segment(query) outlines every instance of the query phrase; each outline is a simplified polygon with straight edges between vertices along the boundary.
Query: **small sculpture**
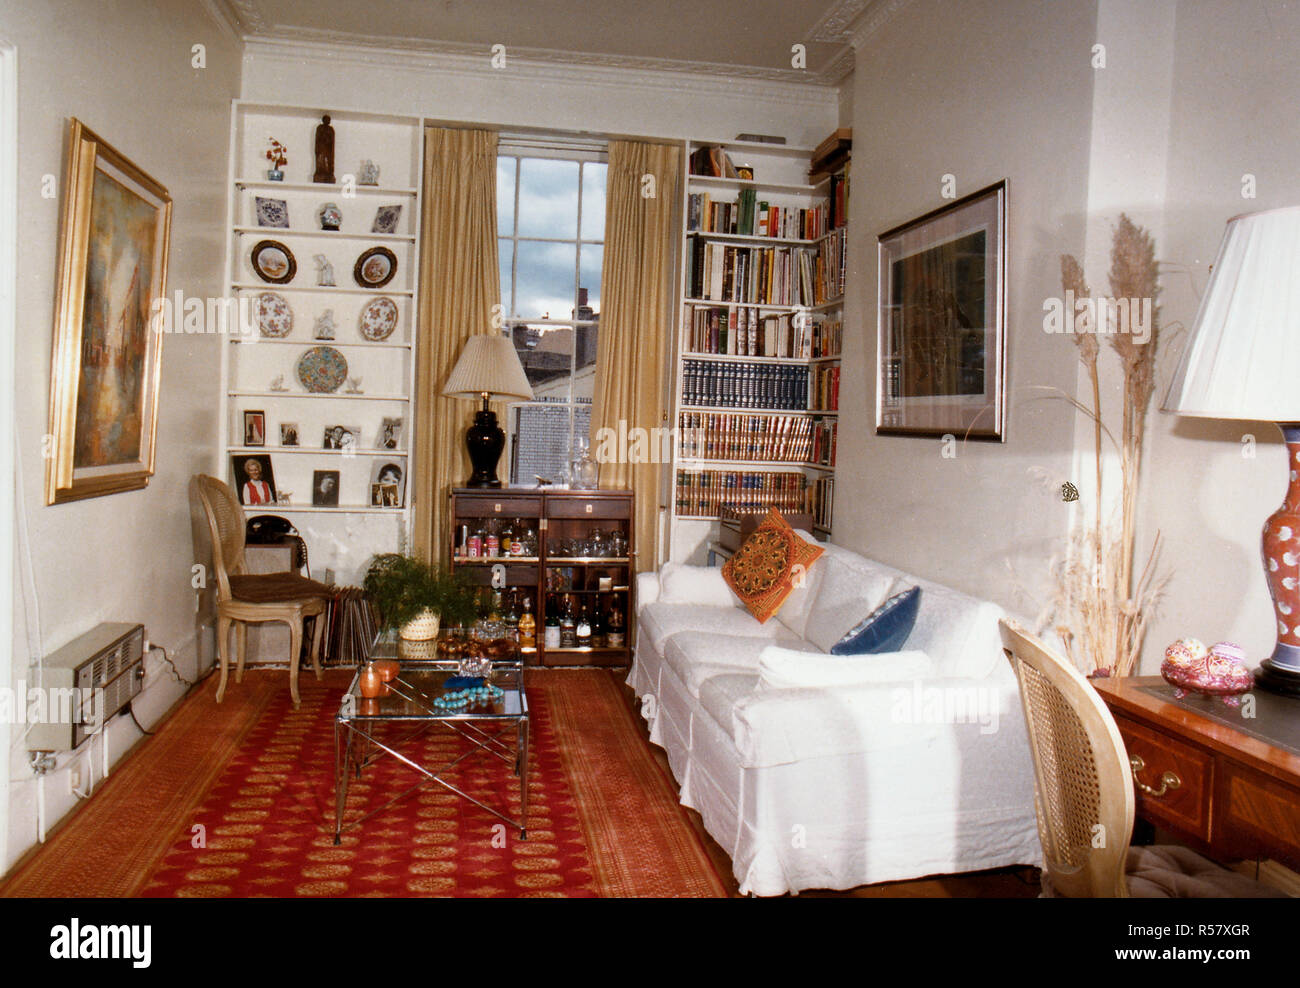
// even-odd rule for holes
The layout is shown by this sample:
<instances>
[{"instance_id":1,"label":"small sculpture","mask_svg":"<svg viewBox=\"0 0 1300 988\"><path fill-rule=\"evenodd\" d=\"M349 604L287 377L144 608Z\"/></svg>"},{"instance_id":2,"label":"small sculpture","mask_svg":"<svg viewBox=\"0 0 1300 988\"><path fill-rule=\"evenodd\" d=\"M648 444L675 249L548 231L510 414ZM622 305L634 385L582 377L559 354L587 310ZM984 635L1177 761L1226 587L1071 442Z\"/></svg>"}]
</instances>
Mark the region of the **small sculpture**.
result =
<instances>
[{"instance_id":1,"label":"small sculpture","mask_svg":"<svg viewBox=\"0 0 1300 988\"><path fill-rule=\"evenodd\" d=\"M265 153L266 158L271 162L272 166L268 171L268 181L282 181L284 176L282 169L287 162L287 147L272 137L270 139L271 146Z\"/></svg>"},{"instance_id":2,"label":"small sculpture","mask_svg":"<svg viewBox=\"0 0 1300 988\"><path fill-rule=\"evenodd\" d=\"M334 202L329 202L322 205L318 213L322 231L339 231L341 224L342 217L340 208Z\"/></svg>"},{"instance_id":3,"label":"small sculpture","mask_svg":"<svg viewBox=\"0 0 1300 988\"><path fill-rule=\"evenodd\" d=\"M364 159L361 163L358 184L368 186L377 186L379 183L379 167L370 159Z\"/></svg>"},{"instance_id":4,"label":"small sculpture","mask_svg":"<svg viewBox=\"0 0 1300 988\"><path fill-rule=\"evenodd\" d=\"M361 394L362 392L360 387L362 379L360 376L355 377L348 377L347 382L346 393L357 394Z\"/></svg>"},{"instance_id":5,"label":"small sculpture","mask_svg":"<svg viewBox=\"0 0 1300 988\"><path fill-rule=\"evenodd\" d=\"M1254 685L1253 675L1245 664L1245 651L1231 642L1219 642L1209 649L1197 639L1180 639L1167 648L1160 670L1161 676L1174 688L1175 699L1181 699L1190 691L1210 697L1220 696L1226 705L1235 707L1240 704L1239 695L1249 691Z\"/></svg>"},{"instance_id":6,"label":"small sculpture","mask_svg":"<svg viewBox=\"0 0 1300 988\"><path fill-rule=\"evenodd\" d=\"M334 153L335 147L334 130L330 124L331 117L327 114L322 117L322 123L317 126L315 136L315 160L316 166L313 182L333 184L335 180L334 167Z\"/></svg>"},{"instance_id":7,"label":"small sculpture","mask_svg":"<svg viewBox=\"0 0 1300 988\"><path fill-rule=\"evenodd\" d=\"M317 340L334 340L336 336L336 328L332 309L326 309L316 320L313 329L313 337Z\"/></svg>"},{"instance_id":8,"label":"small sculpture","mask_svg":"<svg viewBox=\"0 0 1300 988\"><path fill-rule=\"evenodd\" d=\"M334 271L332 265L324 254L317 254L313 256L317 272L317 286L324 287L336 286Z\"/></svg>"},{"instance_id":9,"label":"small sculpture","mask_svg":"<svg viewBox=\"0 0 1300 988\"><path fill-rule=\"evenodd\" d=\"M287 392L289 389L284 384L284 374L279 374L273 378L268 389L273 392Z\"/></svg>"}]
</instances>

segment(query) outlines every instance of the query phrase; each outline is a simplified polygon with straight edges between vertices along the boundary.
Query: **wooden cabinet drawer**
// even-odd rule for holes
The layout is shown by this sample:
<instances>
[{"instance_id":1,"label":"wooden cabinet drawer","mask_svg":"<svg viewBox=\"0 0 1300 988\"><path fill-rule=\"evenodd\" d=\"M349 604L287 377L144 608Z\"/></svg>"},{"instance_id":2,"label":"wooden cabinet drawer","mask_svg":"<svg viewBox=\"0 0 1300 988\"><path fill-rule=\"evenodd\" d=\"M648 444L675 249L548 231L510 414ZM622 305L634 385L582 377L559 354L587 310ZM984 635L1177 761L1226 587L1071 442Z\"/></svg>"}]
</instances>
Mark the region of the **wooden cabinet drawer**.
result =
<instances>
[{"instance_id":1,"label":"wooden cabinet drawer","mask_svg":"<svg viewBox=\"0 0 1300 988\"><path fill-rule=\"evenodd\" d=\"M575 495L562 498L552 497L547 499L546 513L549 518L562 519L591 519L614 520L626 519L630 517L630 499L620 498Z\"/></svg>"},{"instance_id":2,"label":"wooden cabinet drawer","mask_svg":"<svg viewBox=\"0 0 1300 988\"><path fill-rule=\"evenodd\" d=\"M456 495L454 503L454 516L461 518L485 518L489 517L516 518L541 518L543 513L541 497L515 494L500 494L496 495Z\"/></svg>"},{"instance_id":3,"label":"wooden cabinet drawer","mask_svg":"<svg viewBox=\"0 0 1300 988\"><path fill-rule=\"evenodd\" d=\"M1215 842L1240 857L1266 856L1275 858L1293 868L1300 868L1300 791L1280 781L1241 765L1228 762L1220 765L1219 791L1216 797L1216 810L1213 827Z\"/></svg>"},{"instance_id":4,"label":"wooden cabinet drawer","mask_svg":"<svg viewBox=\"0 0 1300 988\"><path fill-rule=\"evenodd\" d=\"M1169 788L1159 797L1136 790L1138 813L1153 822L1190 833L1208 842L1210 836L1210 799L1213 788L1212 760L1206 752L1155 731L1130 719L1116 716L1116 721L1130 757L1136 756L1142 759L1144 768L1134 771L1134 780L1157 790L1161 789L1163 773L1172 772L1180 782L1178 788Z\"/></svg>"}]
</instances>

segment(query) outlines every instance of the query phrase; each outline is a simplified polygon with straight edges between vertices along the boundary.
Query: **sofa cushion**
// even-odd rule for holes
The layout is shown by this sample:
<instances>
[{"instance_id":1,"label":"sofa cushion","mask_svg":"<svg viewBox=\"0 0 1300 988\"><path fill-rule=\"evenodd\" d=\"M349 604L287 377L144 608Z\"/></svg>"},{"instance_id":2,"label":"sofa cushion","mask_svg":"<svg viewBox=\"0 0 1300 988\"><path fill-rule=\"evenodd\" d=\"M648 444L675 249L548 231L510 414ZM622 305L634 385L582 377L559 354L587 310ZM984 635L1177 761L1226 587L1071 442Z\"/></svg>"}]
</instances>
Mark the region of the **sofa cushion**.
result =
<instances>
[{"instance_id":1,"label":"sofa cushion","mask_svg":"<svg viewBox=\"0 0 1300 988\"><path fill-rule=\"evenodd\" d=\"M752 673L733 673L716 674L701 683L699 694L700 704L719 726L734 742L735 738L735 708L746 697L752 694L758 682L758 677Z\"/></svg>"},{"instance_id":2,"label":"sofa cushion","mask_svg":"<svg viewBox=\"0 0 1300 988\"><path fill-rule=\"evenodd\" d=\"M657 653L664 655L664 642L673 635L687 631L711 631L731 636L761 639L768 642L793 637L790 632L777 622L761 625L744 608L675 603L657 601L644 607L639 614L638 635L639 639L647 639Z\"/></svg>"},{"instance_id":3,"label":"sofa cushion","mask_svg":"<svg viewBox=\"0 0 1300 988\"><path fill-rule=\"evenodd\" d=\"M827 545L825 557L818 564L824 570L806 622L804 637L815 643L821 651L828 652L852 628L865 618L890 596L890 592L903 577L901 572L874 562L842 548Z\"/></svg>"},{"instance_id":4,"label":"sofa cushion","mask_svg":"<svg viewBox=\"0 0 1300 988\"><path fill-rule=\"evenodd\" d=\"M892 652L901 650L915 624L921 596L920 588L914 586L892 596L846 634L830 651L832 655L845 656Z\"/></svg>"},{"instance_id":5,"label":"sofa cushion","mask_svg":"<svg viewBox=\"0 0 1300 988\"><path fill-rule=\"evenodd\" d=\"M722 568L723 576L731 588L758 621L764 623L779 610L797 584L804 582L809 569L823 553L823 549L798 537L779 512L773 509Z\"/></svg>"},{"instance_id":6,"label":"sofa cushion","mask_svg":"<svg viewBox=\"0 0 1300 988\"><path fill-rule=\"evenodd\" d=\"M701 604L722 607L738 607L742 604L731 590L718 567L695 566L668 562L659 570L659 600L671 603Z\"/></svg>"},{"instance_id":7,"label":"sofa cushion","mask_svg":"<svg viewBox=\"0 0 1300 988\"><path fill-rule=\"evenodd\" d=\"M702 684L713 676L737 672L743 672L757 678L761 654L774 643L772 638L747 637L715 632L685 631L669 637L663 648L664 663L671 668L692 696L699 697ZM790 635L787 630L779 639L783 651L806 656L813 646ZM781 628L779 624L773 623L769 627Z\"/></svg>"},{"instance_id":8,"label":"sofa cushion","mask_svg":"<svg viewBox=\"0 0 1300 988\"><path fill-rule=\"evenodd\" d=\"M1005 612L993 603L980 600L938 584L918 579L917 583L922 589L922 600L914 627L907 640L908 648L925 651L934 663L936 675L958 677L986 678L1000 667L1010 668L1002 653L998 622Z\"/></svg>"},{"instance_id":9,"label":"sofa cushion","mask_svg":"<svg viewBox=\"0 0 1300 988\"><path fill-rule=\"evenodd\" d=\"M758 665L760 688L769 689L802 688L826 688L899 682L923 679L930 674L932 663L924 653L917 651L904 651L881 654L834 656L792 650L778 646L768 645L762 649Z\"/></svg>"},{"instance_id":10,"label":"sofa cushion","mask_svg":"<svg viewBox=\"0 0 1300 988\"><path fill-rule=\"evenodd\" d=\"M805 637L807 621L820 586L824 571L820 562L804 572L802 581L795 581L795 585L775 617L794 634L801 638ZM795 536L815 545L820 545L797 529ZM820 544L821 548L825 551L825 546Z\"/></svg>"}]
</instances>

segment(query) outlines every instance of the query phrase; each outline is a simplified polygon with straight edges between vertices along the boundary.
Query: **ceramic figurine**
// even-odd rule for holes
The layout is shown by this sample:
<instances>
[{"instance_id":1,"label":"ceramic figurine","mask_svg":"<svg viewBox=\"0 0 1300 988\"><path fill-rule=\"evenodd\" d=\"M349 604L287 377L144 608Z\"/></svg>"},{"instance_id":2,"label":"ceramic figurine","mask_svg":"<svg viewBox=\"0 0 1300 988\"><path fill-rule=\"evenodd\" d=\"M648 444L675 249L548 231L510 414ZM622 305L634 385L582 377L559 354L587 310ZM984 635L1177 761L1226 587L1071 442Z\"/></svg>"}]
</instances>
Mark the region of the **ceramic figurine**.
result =
<instances>
[{"instance_id":1,"label":"ceramic figurine","mask_svg":"<svg viewBox=\"0 0 1300 988\"><path fill-rule=\"evenodd\" d=\"M314 257L317 273L317 286L324 287L336 286L334 271L332 265L324 254L316 254Z\"/></svg>"},{"instance_id":2,"label":"ceramic figurine","mask_svg":"<svg viewBox=\"0 0 1300 988\"><path fill-rule=\"evenodd\" d=\"M322 123L317 126L315 136L315 159L316 167L313 181L317 183L333 184L335 182L334 165L335 136L334 130L330 124L331 117L327 114L322 117Z\"/></svg>"},{"instance_id":3,"label":"ceramic figurine","mask_svg":"<svg viewBox=\"0 0 1300 988\"><path fill-rule=\"evenodd\" d=\"M318 212L318 216L323 231L338 231L341 225L342 216L339 207L333 202L324 203Z\"/></svg>"},{"instance_id":4,"label":"ceramic figurine","mask_svg":"<svg viewBox=\"0 0 1300 988\"><path fill-rule=\"evenodd\" d=\"M377 186L379 183L379 167L370 159L364 159L361 163L358 184L368 186Z\"/></svg>"},{"instance_id":5,"label":"ceramic figurine","mask_svg":"<svg viewBox=\"0 0 1300 988\"><path fill-rule=\"evenodd\" d=\"M1245 664L1245 651L1232 642L1219 642L1209 649L1197 639L1181 639L1168 646L1160 669L1161 675L1174 689L1175 699L1183 699L1189 691L1210 697L1220 696L1227 706L1240 706L1239 695L1253 689L1254 677Z\"/></svg>"},{"instance_id":6,"label":"ceramic figurine","mask_svg":"<svg viewBox=\"0 0 1300 988\"><path fill-rule=\"evenodd\" d=\"M284 374L281 374L274 377L269 386L269 390L275 392L286 392L290 389L284 386Z\"/></svg>"},{"instance_id":7,"label":"ceramic figurine","mask_svg":"<svg viewBox=\"0 0 1300 988\"><path fill-rule=\"evenodd\" d=\"M336 336L336 329L332 309L327 309L315 322L313 329L313 338L317 340L334 340Z\"/></svg>"},{"instance_id":8,"label":"ceramic figurine","mask_svg":"<svg viewBox=\"0 0 1300 988\"><path fill-rule=\"evenodd\" d=\"M349 377L347 380L348 382L346 390L347 393L356 394L361 394L362 392L360 387L362 379L359 375L356 377Z\"/></svg>"}]
</instances>

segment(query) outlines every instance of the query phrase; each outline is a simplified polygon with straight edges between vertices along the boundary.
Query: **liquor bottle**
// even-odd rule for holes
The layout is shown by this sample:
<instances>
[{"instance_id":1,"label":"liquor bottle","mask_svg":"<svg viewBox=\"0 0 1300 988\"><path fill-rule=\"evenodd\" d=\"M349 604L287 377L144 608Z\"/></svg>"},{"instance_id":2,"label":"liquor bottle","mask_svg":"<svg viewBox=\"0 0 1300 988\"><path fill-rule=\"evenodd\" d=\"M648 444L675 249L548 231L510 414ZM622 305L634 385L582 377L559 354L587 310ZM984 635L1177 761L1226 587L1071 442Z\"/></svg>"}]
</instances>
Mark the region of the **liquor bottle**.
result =
<instances>
[{"instance_id":1,"label":"liquor bottle","mask_svg":"<svg viewBox=\"0 0 1300 988\"><path fill-rule=\"evenodd\" d=\"M591 615L591 646L596 647L604 647L606 643L606 635L605 622L599 597L598 596Z\"/></svg>"},{"instance_id":2,"label":"liquor bottle","mask_svg":"<svg viewBox=\"0 0 1300 988\"><path fill-rule=\"evenodd\" d=\"M590 619L588 613L587 604L582 605L580 616L577 622L575 631L576 643L578 647L590 647L592 644L592 628Z\"/></svg>"},{"instance_id":3,"label":"liquor bottle","mask_svg":"<svg viewBox=\"0 0 1300 988\"><path fill-rule=\"evenodd\" d=\"M496 526L495 521L491 521L489 525L484 541L484 555L487 557L496 557L500 555L500 541Z\"/></svg>"},{"instance_id":4,"label":"liquor bottle","mask_svg":"<svg viewBox=\"0 0 1300 988\"><path fill-rule=\"evenodd\" d=\"M625 624L622 611L617 599L611 608L607 626L607 643L609 647L624 647L625 641Z\"/></svg>"},{"instance_id":5,"label":"liquor bottle","mask_svg":"<svg viewBox=\"0 0 1300 988\"><path fill-rule=\"evenodd\" d=\"M524 597L523 611L518 620L518 638L520 646L525 648L536 647L536 625L534 616L532 612L531 598Z\"/></svg>"},{"instance_id":6,"label":"liquor bottle","mask_svg":"<svg viewBox=\"0 0 1300 988\"><path fill-rule=\"evenodd\" d=\"M491 595L491 602L488 617L489 621L495 621L500 622L503 609L502 595L500 590L494 590Z\"/></svg>"},{"instance_id":7,"label":"liquor bottle","mask_svg":"<svg viewBox=\"0 0 1300 988\"><path fill-rule=\"evenodd\" d=\"M544 627L544 646L549 649L559 648L561 640L561 628L558 607L548 606Z\"/></svg>"},{"instance_id":8,"label":"liquor bottle","mask_svg":"<svg viewBox=\"0 0 1300 988\"><path fill-rule=\"evenodd\" d=\"M577 646L576 629L576 622L574 618L571 600L566 597L560 621L560 648L573 648Z\"/></svg>"},{"instance_id":9,"label":"liquor bottle","mask_svg":"<svg viewBox=\"0 0 1300 988\"><path fill-rule=\"evenodd\" d=\"M512 554L512 546L515 537L514 530L510 522L506 521L502 526L499 538L499 547L500 555L504 556L508 556Z\"/></svg>"},{"instance_id":10,"label":"liquor bottle","mask_svg":"<svg viewBox=\"0 0 1300 988\"><path fill-rule=\"evenodd\" d=\"M517 637L519 618L517 606L517 593L514 588L509 588L506 595L506 601L504 606L503 619L507 627L507 634L512 637Z\"/></svg>"}]
</instances>

